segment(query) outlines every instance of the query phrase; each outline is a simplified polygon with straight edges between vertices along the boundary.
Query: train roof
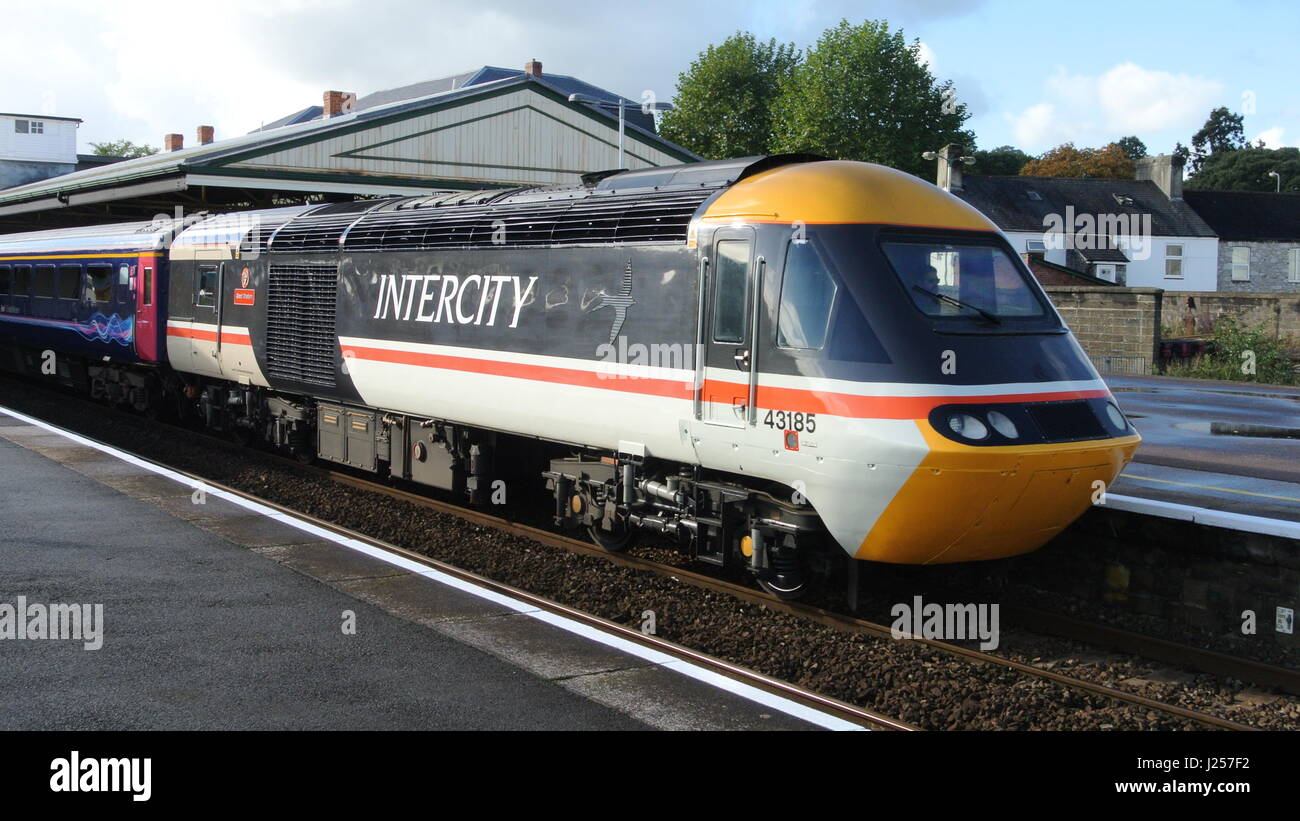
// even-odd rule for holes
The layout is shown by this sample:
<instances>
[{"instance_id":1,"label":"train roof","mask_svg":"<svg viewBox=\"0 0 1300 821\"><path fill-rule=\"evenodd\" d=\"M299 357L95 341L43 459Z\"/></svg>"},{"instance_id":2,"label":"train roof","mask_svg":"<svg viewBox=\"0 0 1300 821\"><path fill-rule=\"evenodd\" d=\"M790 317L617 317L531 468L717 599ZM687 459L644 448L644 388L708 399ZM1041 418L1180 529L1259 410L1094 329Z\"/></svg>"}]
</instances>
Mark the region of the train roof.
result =
<instances>
[{"instance_id":1,"label":"train roof","mask_svg":"<svg viewBox=\"0 0 1300 821\"><path fill-rule=\"evenodd\" d=\"M19 252L153 250L171 247L174 255L183 257L227 249L250 253L321 253L390 251L499 246L522 247L573 244L688 243L695 222L864 223L996 231L997 227L975 208L913 175L880 166L797 154L754 157L585 175L582 184L443 193L427 196L386 198L215 215L196 221L164 220L0 236L0 256Z\"/></svg>"},{"instance_id":2,"label":"train roof","mask_svg":"<svg viewBox=\"0 0 1300 821\"><path fill-rule=\"evenodd\" d=\"M297 214L267 236L260 251L312 253L316 252L418 250L447 247L522 246L647 242L686 243L690 225L703 206L722 190L746 178L783 165L824 160L814 155L793 154L744 158L588 174L580 184L444 193L418 197L399 197L324 205Z\"/></svg>"},{"instance_id":3,"label":"train roof","mask_svg":"<svg viewBox=\"0 0 1300 821\"><path fill-rule=\"evenodd\" d=\"M153 221L68 228L0 235L0 257L31 254L53 254L87 252L117 252L130 253L163 250L176 231L182 227L182 222L173 218L160 218Z\"/></svg>"}]
</instances>

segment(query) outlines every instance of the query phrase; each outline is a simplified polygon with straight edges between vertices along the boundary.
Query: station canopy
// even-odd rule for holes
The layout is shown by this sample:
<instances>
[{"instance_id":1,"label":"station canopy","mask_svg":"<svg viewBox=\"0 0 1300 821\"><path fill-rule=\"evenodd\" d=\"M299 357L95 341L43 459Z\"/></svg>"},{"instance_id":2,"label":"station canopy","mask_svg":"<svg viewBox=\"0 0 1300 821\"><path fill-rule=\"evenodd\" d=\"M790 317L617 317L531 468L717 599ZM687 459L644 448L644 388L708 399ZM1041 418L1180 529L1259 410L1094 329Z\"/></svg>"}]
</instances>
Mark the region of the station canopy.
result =
<instances>
[{"instance_id":1,"label":"station canopy","mask_svg":"<svg viewBox=\"0 0 1300 821\"><path fill-rule=\"evenodd\" d=\"M448 191L578 183L584 173L615 168L618 158L618 108L571 102L564 84L526 73L368 107L349 113L260 129L250 134L84 170L0 191L0 233L79 225L146 220L202 212L220 212L391 195L419 195ZM635 169L697 161L700 157L656 135L636 117L627 117L625 167Z\"/></svg>"}]
</instances>

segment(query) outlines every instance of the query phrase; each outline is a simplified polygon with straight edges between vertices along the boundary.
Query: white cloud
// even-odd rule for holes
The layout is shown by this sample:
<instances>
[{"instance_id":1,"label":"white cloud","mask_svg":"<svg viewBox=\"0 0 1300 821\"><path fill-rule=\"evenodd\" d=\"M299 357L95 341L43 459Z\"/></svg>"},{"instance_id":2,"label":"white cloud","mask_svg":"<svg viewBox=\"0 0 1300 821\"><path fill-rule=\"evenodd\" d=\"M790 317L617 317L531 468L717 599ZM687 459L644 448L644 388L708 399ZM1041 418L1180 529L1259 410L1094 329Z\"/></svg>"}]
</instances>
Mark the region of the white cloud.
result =
<instances>
[{"instance_id":1,"label":"white cloud","mask_svg":"<svg viewBox=\"0 0 1300 821\"><path fill-rule=\"evenodd\" d=\"M918 41L919 45L919 56L920 60L925 66L933 71L935 66L935 54L931 47L923 41Z\"/></svg>"},{"instance_id":2,"label":"white cloud","mask_svg":"<svg viewBox=\"0 0 1300 821\"><path fill-rule=\"evenodd\" d=\"M1263 131L1248 141L1253 146L1262 140L1266 148L1275 149L1280 148L1288 144L1284 141L1284 128L1280 126L1276 126Z\"/></svg>"},{"instance_id":3,"label":"white cloud","mask_svg":"<svg viewBox=\"0 0 1300 821\"><path fill-rule=\"evenodd\" d=\"M1223 83L1213 79L1144 68L1126 61L1099 75L1071 74L1061 66L1045 80L1045 99L1020 113L1003 115L1011 123L1021 148L1036 152L1069 140L1080 145L1097 146L1131 134L1148 135L1172 131L1192 132L1222 95Z\"/></svg>"}]
</instances>

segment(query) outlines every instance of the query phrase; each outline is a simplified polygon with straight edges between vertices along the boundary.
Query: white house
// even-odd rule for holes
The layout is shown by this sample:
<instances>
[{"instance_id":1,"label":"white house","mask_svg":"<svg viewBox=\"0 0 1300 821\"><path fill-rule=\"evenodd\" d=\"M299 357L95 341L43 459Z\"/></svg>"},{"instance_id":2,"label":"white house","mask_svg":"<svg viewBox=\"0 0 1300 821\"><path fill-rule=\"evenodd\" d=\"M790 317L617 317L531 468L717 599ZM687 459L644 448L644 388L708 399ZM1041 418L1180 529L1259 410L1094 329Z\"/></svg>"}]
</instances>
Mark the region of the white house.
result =
<instances>
[{"instance_id":1,"label":"white house","mask_svg":"<svg viewBox=\"0 0 1300 821\"><path fill-rule=\"evenodd\" d=\"M1182 161L1172 155L1140 159L1135 180L963 175L956 162L949 163L944 151L939 160L938 184L982 211L1002 230L1018 253L1041 254L1046 261L1122 285L1181 291L1213 291L1217 289L1219 241L1213 229L1182 199Z\"/></svg>"},{"instance_id":2,"label":"white house","mask_svg":"<svg viewBox=\"0 0 1300 821\"><path fill-rule=\"evenodd\" d=\"M74 118L5 113L0 113L0 189L7 188L72 172L77 169L78 157L76 149L77 129L82 121Z\"/></svg>"}]
</instances>

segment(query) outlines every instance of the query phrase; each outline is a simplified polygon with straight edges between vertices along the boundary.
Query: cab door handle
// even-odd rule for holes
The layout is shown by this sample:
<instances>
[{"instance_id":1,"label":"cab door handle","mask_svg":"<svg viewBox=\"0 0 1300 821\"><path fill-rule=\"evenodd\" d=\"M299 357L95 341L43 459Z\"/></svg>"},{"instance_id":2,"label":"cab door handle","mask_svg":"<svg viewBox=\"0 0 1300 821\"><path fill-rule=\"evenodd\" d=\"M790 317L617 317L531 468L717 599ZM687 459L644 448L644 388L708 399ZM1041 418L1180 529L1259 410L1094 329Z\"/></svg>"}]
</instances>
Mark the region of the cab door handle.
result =
<instances>
[{"instance_id":1,"label":"cab door handle","mask_svg":"<svg viewBox=\"0 0 1300 821\"><path fill-rule=\"evenodd\" d=\"M749 349L741 349L736 351L733 357L738 368L742 370L748 370L750 361L750 353Z\"/></svg>"}]
</instances>

